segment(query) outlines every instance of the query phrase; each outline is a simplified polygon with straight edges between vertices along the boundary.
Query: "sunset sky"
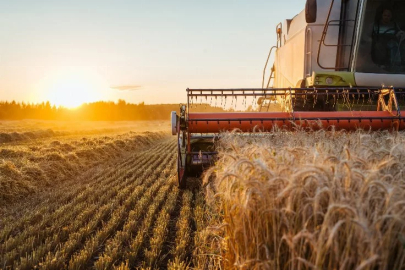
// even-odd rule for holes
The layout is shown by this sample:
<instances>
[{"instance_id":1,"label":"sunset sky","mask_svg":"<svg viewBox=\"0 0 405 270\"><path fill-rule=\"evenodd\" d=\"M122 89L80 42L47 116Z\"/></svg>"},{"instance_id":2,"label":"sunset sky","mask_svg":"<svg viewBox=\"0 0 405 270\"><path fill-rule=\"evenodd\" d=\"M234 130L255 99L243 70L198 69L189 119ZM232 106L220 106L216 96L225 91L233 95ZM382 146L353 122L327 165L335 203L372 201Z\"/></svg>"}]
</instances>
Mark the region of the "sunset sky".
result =
<instances>
[{"instance_id":1,"label":"sunset sky","mask_svg":"<svg viewBox=\"0 0 405 270\"><path fill-rule=\"evenodd\" d=\"M0 1L0 100L35 102L49 101L53 104L73 107L85 102L122 99L132 103L174 103L185 102L185 88L199 88L260 87L262 72L269 48L276 43L275 26L286 18L291 18L304 8L305 0L276 1L266 0L255 0L155 1L151 0L103 1L12 0L14 1Z\"/></svg>"}]
</instances>

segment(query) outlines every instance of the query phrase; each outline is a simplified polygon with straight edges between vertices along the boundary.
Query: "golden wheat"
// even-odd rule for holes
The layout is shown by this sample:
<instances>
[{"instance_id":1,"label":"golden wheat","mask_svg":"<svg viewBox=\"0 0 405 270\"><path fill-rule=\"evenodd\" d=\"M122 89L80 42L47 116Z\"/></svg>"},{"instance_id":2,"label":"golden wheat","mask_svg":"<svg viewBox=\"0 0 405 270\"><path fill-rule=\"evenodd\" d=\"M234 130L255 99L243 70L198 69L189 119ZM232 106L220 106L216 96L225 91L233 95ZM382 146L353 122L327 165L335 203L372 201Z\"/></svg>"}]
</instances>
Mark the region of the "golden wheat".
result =
<instances>
[{"instance_id":1,"label":"golden wheat","mask_svg":"<svg viewBox=\"0 0 405 270\"><path fill-rule=\"evenodd\" d=\"M312 133L300 131L292 132L284 131L248 136L228 134L221 140L219 159L215 167L211 168L204 178L210 203L210 218L212 222L210 230L199 233L195 258L203 256L209 246L214 253L206 258L204 268L211 268L220 260L219 267L249 269L403 269L405 265L405 212L403 206L405 202L405 134L399 133L358 131L351 133L320 130Z\"/></svg>"}]
</instances>

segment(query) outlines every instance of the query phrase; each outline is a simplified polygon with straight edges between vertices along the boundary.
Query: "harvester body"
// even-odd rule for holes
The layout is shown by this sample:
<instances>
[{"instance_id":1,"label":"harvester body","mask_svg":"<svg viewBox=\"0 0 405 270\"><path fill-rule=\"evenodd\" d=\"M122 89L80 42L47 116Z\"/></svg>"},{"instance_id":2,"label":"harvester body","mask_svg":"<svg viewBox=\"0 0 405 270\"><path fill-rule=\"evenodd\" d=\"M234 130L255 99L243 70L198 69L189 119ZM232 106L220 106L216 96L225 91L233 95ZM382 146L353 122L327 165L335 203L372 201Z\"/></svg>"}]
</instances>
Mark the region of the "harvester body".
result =
<instances>
[{"instance_id":1,"label":"harvester body","mask_svg":"<svg viewBox=\"0 0 405 270\"><path fill-rule=\"evenodd\" d=\"M290 20L286 20L277 26L277 47L275 51L274 74L274 81L272 86L276 88L293 87L367 87L394 86L398 88L405 88L405 31L405 1L349 0L308 0L307 8ZM387 23L385 33L375 33L383 27L382 17L385 11L391 13L391 21ZM311 18L314 22L308 22ZM389 39L388 43L383 39Z\"/></svg>"},{"instance_id":2,"label":"harvester body","mask_svg":"<svg viewBox=\"0 0 405 270\"><path fill-rule=\"evenodd\" d=\"M178 136L178 177L180 186L185 186L187 177L196 175L214 162L216 154L215 142L223 131L253 132L283 129L292 130L296 129L315 130L319 129L350 130L362 129L371 130L405 130L405 105L403 112L405 81L405 32L402 36L400 28L405 29L405 12L405 0L389 1L391 8L386 6L386 1L366 0L307 0L306 8L292 19L276 26L277 44L271 48L263 73L262 88L226 89L187 89L187 104L181 105L179 115L172 111L172 133ZM381 13L394 12L392 6L400 14L392 14L390 25L395 25L396 29L388 31L388 38L383 32L380 37L375 32L382 22ZM204 112L196 110L194 104L205 104L213 100L221 100L222 112ZM275 59L268 80L265 79L269 58L274 51ZM386 41L392 39L389 48L381 47L375 39ZM226 99L235 104L235 108L226 108ZM236 106L241 100L246 109L241 109ZM246 108L247 100L253 105Z\"/></svg>"}]
</instances>

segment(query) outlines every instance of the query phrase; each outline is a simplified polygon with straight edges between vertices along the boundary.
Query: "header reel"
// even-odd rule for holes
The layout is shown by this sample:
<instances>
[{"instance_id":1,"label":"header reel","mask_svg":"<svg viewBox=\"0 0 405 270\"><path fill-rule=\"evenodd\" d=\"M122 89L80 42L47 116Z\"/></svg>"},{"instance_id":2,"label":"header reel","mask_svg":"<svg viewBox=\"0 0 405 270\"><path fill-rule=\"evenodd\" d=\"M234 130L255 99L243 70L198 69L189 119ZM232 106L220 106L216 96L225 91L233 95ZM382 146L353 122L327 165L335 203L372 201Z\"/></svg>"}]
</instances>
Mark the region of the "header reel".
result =
<instances>
[{"instance_id":1,"label":"header reel","mask_svg":"<svg viewBox=\"0 0 405 270\"><path fill-rule=\"evenodd\" d=\"M310 130L328 129L342 130L355 130L359 128L367 130L405 130L405 124L405 111L400 110L399 103L405 103L403 91L392 88L280 88L262 89L187 89L187 105L181 105L179 115L175 111L171 113L172 134L178 136L178 178L180 187L185 187L187 176L196 176L213 163L216 155L215 142L221 132L236 129L240 132L266 132L279 129L292 130L299 128ZM220 112L200 112L206 108L220 110Z\"/></svg>"}]
</instances>

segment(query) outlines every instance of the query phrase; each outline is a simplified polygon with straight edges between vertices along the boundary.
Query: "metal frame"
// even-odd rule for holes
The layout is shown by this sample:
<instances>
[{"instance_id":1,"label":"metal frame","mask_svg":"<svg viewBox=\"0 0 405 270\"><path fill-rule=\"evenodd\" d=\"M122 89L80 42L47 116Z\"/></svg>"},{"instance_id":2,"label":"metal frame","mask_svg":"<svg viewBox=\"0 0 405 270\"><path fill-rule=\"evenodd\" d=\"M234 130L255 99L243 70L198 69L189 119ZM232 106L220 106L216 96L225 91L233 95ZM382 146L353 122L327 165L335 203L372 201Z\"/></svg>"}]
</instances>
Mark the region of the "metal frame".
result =
<instances>
[{"instance_id":1,"label":"metal frame","mask_svg":"<svg viewBox=\"0 0 405 270\"><path fill-rule=\"evenodd\" d=\"M306 95L306 93L292 92L295 91L309 91L307 95L310 94L327 95L327 94L331 95L333 90L335 93L333 94L345 94L349 91L352 96L352 94L359 95L367 93L368 94L374 91L374 94L379 94L387 89L396 92L396 88L392 87L318 87L296 88L288 87L290 88L270 88L266 89L258 88L240 88L218 89L186 89L187 93L187 112L190 106L190 103L193 104L191 98L196 97L236 97L240 96L247 97L251 96L256 97L265 97L285 95L285 93L291 93L291 95Z\"/></svg>"},{"instance_id":2,"label":"metal frame","mask_svg":"<svg viewBox=\"0 0 405 270\"><path fill-rule=\"evenodd\" d=\"M236 97L240 96L245 97L259 97L270 98L280 96L287 96L290 100L294 100L294 97L305 96L335 96L337 100L341 98L349 100L352 97L360 97L356 99L359 100L361 95L364 100L366 94L369 98L379 96L377 111L381 109L385 111L391 110L394 105L396 114L392 114L392 117L366 117L371 120L401 119L401 112L398 105L396 89L394 87L374 88L362 87L350 88L344 87L314 88L273 88L269 89L251 88L219 89L187 89L187 111L186 120L188 124L190 122L188 112L193 98L204 97ZM263 118L252 118L248 121L295 121L295 114L298 113L291 109L291 117L285 118L273 118L269 117ZM305 120L356 120L361 121L364 117L347 117L343 118L339 117L317 117L315 118L309 118ZM225 121L229 122L240 121L246 121L246 119L219 119L215 121L221 122ZM190 121L192 122L214 121L210 118L205 118L203 119L194 119ZM383 104L384 101L383 96L389 95L389 104Z\"/></svg>"}]
</instances>

